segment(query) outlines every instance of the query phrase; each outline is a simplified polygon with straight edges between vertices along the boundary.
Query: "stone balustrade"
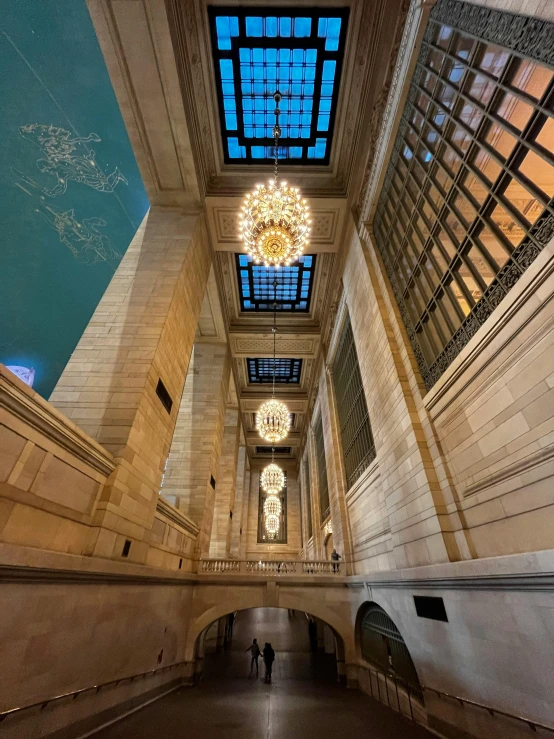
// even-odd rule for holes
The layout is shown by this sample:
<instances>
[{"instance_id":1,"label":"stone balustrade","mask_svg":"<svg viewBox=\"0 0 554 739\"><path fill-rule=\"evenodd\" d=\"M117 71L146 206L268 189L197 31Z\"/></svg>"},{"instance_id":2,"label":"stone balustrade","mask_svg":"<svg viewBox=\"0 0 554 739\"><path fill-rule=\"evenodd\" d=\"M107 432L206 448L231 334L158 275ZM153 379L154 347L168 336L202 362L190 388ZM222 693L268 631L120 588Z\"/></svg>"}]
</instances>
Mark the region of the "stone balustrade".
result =
<instances>
[{"instance_id":1,"label":"stone balustrade","mask_svg":"<svg viewBox=\"0 0 554 739\"><path fill-rule=\"evenodd\" d=\"M341 575L341 564L328 561L284 560L249 560L227 559L204 559L199 562L198 573L203 574L240 574L284 576L289 575Z\"/></svg>"}]
</instances>

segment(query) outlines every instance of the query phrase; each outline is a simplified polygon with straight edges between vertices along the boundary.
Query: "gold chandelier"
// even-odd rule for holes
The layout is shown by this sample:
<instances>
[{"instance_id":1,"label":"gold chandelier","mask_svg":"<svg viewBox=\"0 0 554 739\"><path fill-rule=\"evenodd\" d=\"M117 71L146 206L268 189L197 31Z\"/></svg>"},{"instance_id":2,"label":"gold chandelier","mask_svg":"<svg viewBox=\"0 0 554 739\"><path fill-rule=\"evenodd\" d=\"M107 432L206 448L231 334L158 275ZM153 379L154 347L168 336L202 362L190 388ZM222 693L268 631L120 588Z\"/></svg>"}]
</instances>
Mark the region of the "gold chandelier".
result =
<instances>
[{"instance_id":1,"label":"gold chandelier","mask_svg":"<svg viewBox=\"0 0 554 739\"><path fill-rule=\"evenodd\" d=\"M280 516L282 508L281 506L281 502L278 496L274 495L269 495L266 499L264 503L264 513L266 517L271 515Z\"/></svg>"},{"instance_id":2,"label":"gold chandelier","mask_svg":"<svg viewBox=\"0 0 554 739\"><path fill-rule=\"evenodd\" d=\"M290 413L286 405L273 397L272 399L262 404L256 414L256 426L261 438L272 443L276 443L286 438L290 429Z\"/></svg>"},{"instance_id":3,"label":"gold chandelier","mask_svg":"<svg viewBox=\"0 0 554 739\"><path fill-rule=\"evenodd\" d=\"M284 488L285 478L283 470L277 465L272 462L272 463L265 468L264 469L261 474L261 483L263 491L269 494L277 494Z\"/></svg>"},{"instance_id":4,"label":"gold chandelier","mask_svg":"<svg viewBox=\"0 0 554 739\"><path fill-rule=\"evenodd\" d=\"M277 533L279 529L279 516L275 515L266 515L265 525L266 531L270 537L270 538L274 538Z\"/></svg>"},{"instance_id":5,"label":"gold chandelier","mask_svg":"<svg viewBox=\"0 0 554 739\"><path fill-rule=\"evenodd\" d=\"M242 211L239 231L246 250L252 257L255 263L263 263L267 266L276 266L289 265L300 256L308 242L311 226L309 208L306 200L302 198L298 188L289 186L285 181L278 184L278 142L281 132L279 122L281 94L277 91L274 95L275 107L275 125L273 131L275 143L275 170L274 177L267 185L259 184L253 192L247 194Z\"/></svg>"},{"instance_id":6,"label":"gold chandelier","mask_svg":"<svg viewBox=\"0 0 554 739\"><path fill-rule=\"evenodd\" d=\"M273 377L272 398L261 405L256 414L256 426L261 438L273 444L283 440L288 434L291 425L290 412L286 404L280 401L275 398L276 366L276 336L277 332L276 319L276 296L277 282L275 279L273 283L274 291L274 309L272 333L273 333Z\"/></svg>"}]
</instances>

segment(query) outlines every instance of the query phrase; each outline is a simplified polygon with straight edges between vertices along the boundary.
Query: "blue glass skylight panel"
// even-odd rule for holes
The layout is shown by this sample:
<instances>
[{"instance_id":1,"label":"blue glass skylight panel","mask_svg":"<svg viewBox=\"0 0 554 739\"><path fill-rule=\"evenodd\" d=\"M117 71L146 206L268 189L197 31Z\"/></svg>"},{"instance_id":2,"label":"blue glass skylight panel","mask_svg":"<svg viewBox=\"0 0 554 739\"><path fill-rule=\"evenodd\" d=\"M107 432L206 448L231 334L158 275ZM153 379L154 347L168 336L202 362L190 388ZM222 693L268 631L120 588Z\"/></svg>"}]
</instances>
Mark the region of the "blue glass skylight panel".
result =
<instances>
[{"instance_id":1,"label":"blue glass skylight panel","mask_svg":"<svg viewBox=\"0 0 554 739\"><path fill-rule=\"evenodd\" d=\"M248 358L247 364L250 383L272 383L275 370L275 383L296 384L300 383L300 378L302 363L302 359L276 358Z\"/></svg>"},{"instance_id":2,"label":"blue glass skylight panel","mask_svg":"<svg viewBox=\"0 0 554 739\"><path fill-rule=\"evenodd\" d=\"M253 9L221 7L209 8L212 31L212 42L219 95L221 124L225 156L227 162L272 161L275 154L273 138L274 114L273 94L278 88L282 94L280 123L282 131L279 154L280 159L294 163L326 164L329 160L348 15L348 9L312 9L297 16L290 15L290 10L273 11L272 15L255 15Z\"/></svg>"},{"instance_id":3,"label":"blue glass skylight panel","mask_svg":"<svg viewBox=\"0 0 554 739\"><path fill-rule=\"evenodd\" d=\"M275 301L277 311L291 311L304 312L309 310L316 259L315 255L306 255L300 258L298 262L287 267L277 268L254 264L250 256L239 253L236 257L237 265L237 272L242 311L273 311ZM275 289L274 281L278 281Z\"/></svg>"}]
</instances>

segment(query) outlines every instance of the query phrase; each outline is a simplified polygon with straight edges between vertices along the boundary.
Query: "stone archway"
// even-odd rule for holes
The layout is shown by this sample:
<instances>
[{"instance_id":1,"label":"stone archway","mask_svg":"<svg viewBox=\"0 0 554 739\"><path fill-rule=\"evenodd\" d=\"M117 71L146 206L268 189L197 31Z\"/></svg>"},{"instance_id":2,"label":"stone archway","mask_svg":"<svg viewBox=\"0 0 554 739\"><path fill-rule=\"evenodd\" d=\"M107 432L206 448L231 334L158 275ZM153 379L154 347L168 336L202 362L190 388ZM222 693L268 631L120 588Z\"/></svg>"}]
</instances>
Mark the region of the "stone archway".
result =
<instances>
[{"instance_id":1,"label":"stone archway","mask_svg":"<svg viewBox=\"0 0 554 739\"><path fill-rule=\"evenodd\" d=\"M342 641L345 661L351 664L355 659L355 644L354 625L351 618L348 600L328 605L323 601L321 588L313 588L314 593L306 593L304 588L278 587L275 583L251 585L253 586L232 587L212 585L196 586L186 641L185 659L191 662L195 661L198 636L215 621L232 612L253 608L274 607L298 610L309 614L325 622Z\"/></svg>"}]
</instances>

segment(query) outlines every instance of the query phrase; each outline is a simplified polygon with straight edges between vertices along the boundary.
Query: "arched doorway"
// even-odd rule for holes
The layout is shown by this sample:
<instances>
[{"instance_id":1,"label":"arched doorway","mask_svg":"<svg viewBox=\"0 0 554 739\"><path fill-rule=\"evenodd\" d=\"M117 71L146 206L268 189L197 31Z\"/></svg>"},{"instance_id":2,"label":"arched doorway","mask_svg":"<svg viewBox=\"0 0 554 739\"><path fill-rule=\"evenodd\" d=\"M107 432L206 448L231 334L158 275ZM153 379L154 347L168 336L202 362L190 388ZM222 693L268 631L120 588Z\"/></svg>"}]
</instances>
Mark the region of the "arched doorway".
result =
<instances>
[{"instance_id":1,"label":"arched doorway","mask_svg":"<svg viewBox=\"0 0 554 739\"><path fill-rule=\"evenodd\" d=\"M409 685L417 696L422 698L422 691L416 669L407 646L400 632L391 618L378 604L372 602L362 605L358 613L356 628L356 637L362 659L386 673L395 675Z\"/></svg>"},{"instance_id":2,"label":"arched doorway","mask_svg":"<svg viewBox=\"0 0 554 739\"><path fill-rule=\"evenodd\" d=\"M268 641L276 652L275 673L279 680L306 680L346 684L345 663L345 651L342 638L332 627L320 619L302 611L284 608L255 607L241 610L222 616L204 629L198 636L195 647L196 680L203 678L209 680L255 677L249 674L250 658L247 650L255 637L261 650ZM259 659L260 679L263 675L263 659ZM232 633L229 632L229 621L232 617ZM220 641L223 633L227 635L224 642Z\"/></svg>"}]
</instances>

